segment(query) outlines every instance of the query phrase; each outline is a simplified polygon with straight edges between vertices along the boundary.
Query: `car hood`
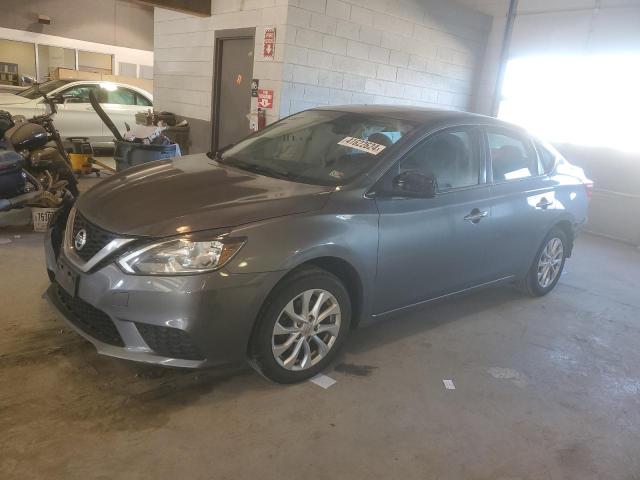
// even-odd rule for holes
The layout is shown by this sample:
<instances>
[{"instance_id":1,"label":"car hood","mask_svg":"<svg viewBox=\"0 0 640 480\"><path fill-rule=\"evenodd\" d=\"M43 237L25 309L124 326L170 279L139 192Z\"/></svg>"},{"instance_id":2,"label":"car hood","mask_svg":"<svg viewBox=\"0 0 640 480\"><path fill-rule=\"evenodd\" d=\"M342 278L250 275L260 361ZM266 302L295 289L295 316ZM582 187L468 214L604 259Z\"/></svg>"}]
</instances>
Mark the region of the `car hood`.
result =
<instances>
[{"instance_id":1,"label":"car hood","mask_svg":"<svg viewBox=\"0 0 640 480\"><path fill-rule=\"evenodd\" d=\"M9 93L0 93L0 106L7 105L18 105L28 103L31 101L30 99L13 94Z\"/></svg>"},{"instance_id":2,"label":"car hood","mask_svg":"<svg viewBox=\"0 0 640 480\"><path fill-rule=\"evenodd\" d=\"M100 183L79 197L77 204L78 211L89 221L108 231L122 235L161 237L204 230L231 227L276 217L306 212L322 208L333 188L292 182L260 175L223 165L210 159L203 154L175 158L171 160L153 162L121 172Z\"/></svg>"}]
</instances>

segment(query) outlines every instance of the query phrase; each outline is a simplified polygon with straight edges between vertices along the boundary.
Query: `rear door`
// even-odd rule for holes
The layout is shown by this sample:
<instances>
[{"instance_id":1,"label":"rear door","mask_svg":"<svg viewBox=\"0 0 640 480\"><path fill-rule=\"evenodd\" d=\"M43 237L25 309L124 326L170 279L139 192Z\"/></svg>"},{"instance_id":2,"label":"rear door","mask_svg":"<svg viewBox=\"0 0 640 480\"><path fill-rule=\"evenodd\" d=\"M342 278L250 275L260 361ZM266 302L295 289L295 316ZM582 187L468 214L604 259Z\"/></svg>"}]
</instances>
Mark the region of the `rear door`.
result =
<instances>
[{"instance_id":1,"label":"rear door","mask_svg":"<svg viewBox=\"0 0 640 480\"><path fill-rule=\"evenodd\" d=\"M527 270L531 261L548 230L550 222L557 208L563 208L556 199L554 182L550 177L542 173L542 168L532 141L527 135L512 129L487 127L486 134L490 166L489 173L492 184L491 189L491 206L494 224L491 234L490 244L494 246L487 251L488 268L493 275L498 276L520 274Z\"/></svg>"},{"instance_id":2,"label":"rear door","mask_svg":"<svg viewBox=\"0 0 640 480\"><path fill-rule=\"evenodd\" d=\"M488 281L485 269L485 252L492 227L489 196L491 187L485 182L485 163L482 128L469 126L452 128L435 133L411 150L385 177L381 193L376 194L376 203L380 213L378 269L374 305L375 313L382 313L467 288ZM435 198L409 198L384 195L384 190L389 190L392 178L405 170L416 170L423 174L435 176L438 186L438 192Z\"/></svg>"}]
</instances>

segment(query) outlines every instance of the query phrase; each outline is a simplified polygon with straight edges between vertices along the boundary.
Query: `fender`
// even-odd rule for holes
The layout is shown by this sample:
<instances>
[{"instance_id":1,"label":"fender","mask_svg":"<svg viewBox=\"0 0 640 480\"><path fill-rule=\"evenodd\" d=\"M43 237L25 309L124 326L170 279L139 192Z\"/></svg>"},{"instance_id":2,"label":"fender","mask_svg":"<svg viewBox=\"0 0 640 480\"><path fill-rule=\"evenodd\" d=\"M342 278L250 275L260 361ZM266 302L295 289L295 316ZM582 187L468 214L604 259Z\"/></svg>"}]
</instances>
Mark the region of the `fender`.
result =
<instances>
[{"instance_id":1,"label":"fender","mask_svg":"<svg viewBox=\"0 0 640 480\"><path fill-rule=\"evenodd\" d=\"M368 206L368 211L346 215L324 211L276 218L237 227L229 235L247 237L247 242L234 258L224 267L231 274L281 272L281 278L294 269L308 262L325 257L337 258L351 265L358 274L362 285L362 317L366 319L377 271L378 239L378 212L372 201Z\"/></svg>"}]
</instances>

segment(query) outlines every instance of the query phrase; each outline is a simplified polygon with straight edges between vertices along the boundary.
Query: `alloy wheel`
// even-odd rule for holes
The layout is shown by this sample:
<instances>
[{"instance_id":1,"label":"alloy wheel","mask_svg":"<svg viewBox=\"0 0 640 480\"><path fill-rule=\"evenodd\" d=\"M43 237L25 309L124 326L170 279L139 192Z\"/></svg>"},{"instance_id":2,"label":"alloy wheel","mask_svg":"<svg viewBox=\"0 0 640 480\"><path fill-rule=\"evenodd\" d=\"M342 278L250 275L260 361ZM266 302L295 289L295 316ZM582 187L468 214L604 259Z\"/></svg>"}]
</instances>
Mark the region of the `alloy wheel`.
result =
<instances>
[{"instance_id":1,"label":"alloy wheel","mask_svg":"<svg viewBox=\"0 0 640 480\"><path fill-rule=\"evenodd\" d=\"M542 251L538 264L537 275L537 280L540 288L545 289L554 282L559 274L562 265L564 252L563 248L563 244L560 238L554 237L549 240Z\"/></svg>"},{"instance_id":2,"label":"alloy wheel","mask_svg":"<svg viewBox=\"0 0 640 480\"><path fill-rule=\"evenodd\" d=\"M321 361L328 353L335 343L340 331L341 319L341 310L338 302L334 295L324 289L313 289L304 291L289 301L280 313L275 323L272 335L272 353L278 364L288 370L298 371L307 369Z\"/></svg>"}]
</instances>

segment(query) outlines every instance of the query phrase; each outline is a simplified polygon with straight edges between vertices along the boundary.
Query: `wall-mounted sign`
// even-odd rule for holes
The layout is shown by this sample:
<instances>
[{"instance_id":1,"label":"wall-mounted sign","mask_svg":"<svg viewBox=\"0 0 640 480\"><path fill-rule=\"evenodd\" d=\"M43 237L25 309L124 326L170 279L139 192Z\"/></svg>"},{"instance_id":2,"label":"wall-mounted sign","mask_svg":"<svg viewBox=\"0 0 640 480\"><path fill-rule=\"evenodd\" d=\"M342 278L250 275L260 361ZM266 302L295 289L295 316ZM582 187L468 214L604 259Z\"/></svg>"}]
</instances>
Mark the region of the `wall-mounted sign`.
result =
<instances>
[{"instance_id":1,"label":"wall-mounted sign","mask_svg":"<svg viewBox=\"0 0 640 480\"><path fill-rule=\"evenodd\" d=\"M259 81L258 79L252 79L251 86L251 96L255 98L256 97L258 97Z\"/></svg>"},{"instance_id":2,"label":"wall-mounted sign","mask_svg":"<svg viewBox=\"0 0 640 480\"><path fill-rule=\"evenodd\" d=\"M274 60L275 48L276 31L274 27L268 27L264 29L263 48L263 59L268 60Z\"/></svg>"},{"instance_id":3,"label":"wall-mounted sign","mask_svg":"<svg viewBox=\"0 0 640 480\"><path fill-rule=\"evenodd\" d=\"M273 109L273 90L258 89L258 99L257 103L259 108L268 109Z\"/></svg>"}]
</instances>

